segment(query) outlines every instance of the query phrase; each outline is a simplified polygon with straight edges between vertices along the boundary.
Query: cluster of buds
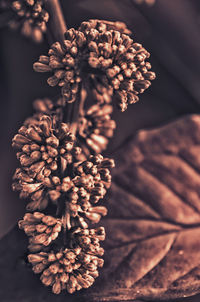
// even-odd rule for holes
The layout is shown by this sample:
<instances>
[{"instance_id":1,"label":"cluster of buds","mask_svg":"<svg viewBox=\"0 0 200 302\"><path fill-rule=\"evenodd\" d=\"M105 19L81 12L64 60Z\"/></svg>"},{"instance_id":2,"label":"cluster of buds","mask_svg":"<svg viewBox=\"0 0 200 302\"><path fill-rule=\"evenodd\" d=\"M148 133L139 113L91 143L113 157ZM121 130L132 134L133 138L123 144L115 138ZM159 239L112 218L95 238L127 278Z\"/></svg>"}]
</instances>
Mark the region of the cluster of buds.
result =
<instances>
[{"instance_id":1,"label":"cluster of buds","mask_svg":"<svg viewBox=\"0 0 200 302\"><path fill-rule=\"evenodd\" d=\"M91 107L80 117L79 122L79 128L77 136L77 139L84 153L87 155L93 152L98 154L105 150L110 139L113 135L114 130L116 127L115 121L111 119L111 114L113 109L111 105L106 104L101 106L97 104Z\"/></svg>"},{"instance_id":2,"label":"cluster of buds","mask_svg":"<svg viewBox=\"0 0 200 302\"><path fill-rule=\"evenodd\" d=\"M81 163L75 167L74 172L76 176L72 180L73 184L70 189L66 193L65 197L67 210L72 218L78 219L80 225L84 228L88 228L87 220L93 223L98 223L102 216L105 216L107 213L107 209L103 206L95 206L100 200L104 198L106 191L111 185L111 176L110 171L114 166L114 162L112 159L104 158L100 155L95 156L90 156L89 159Z\"/></svg>"},{"instance_id":3,"label":"cluster of buds","mask_svg":"<svg viewBox=\"0 0 200 302\"><path fill-rule=\"evenodd\" d=\"M42 273L40 279L45 286L52 286L53 293L58 294L63 290L67 290L70 294L83 288L88 288L94 283L95 279L98 275L98 267L102 267L104 262L102 258L99 258L103 255L104 251L100 246L99 241L104 240L105 238L105 232L103 227L97 229L83 230L79 228L75 229L70 235L70 242L71 248L61 248L57 251L51 250L47 252L41 252L29 255L28 260L33 266L33 271L36 273Z\"/></svg>"},{"instance_id":4,"label":"cluster of buds","mask_svg":"<svg viewBox=\"0 0 200 302\"><path fill-rule=\"evenodd\" d=\"M40 212L34 212L33 214L29 213L26 213L22 221L21 219L18 224L20 229L23 229L25 233L29 236L29 245L28 247L31 252L36 252L50 245L58 236L61 230L62 225L60 219L49 216L44 214Z\"/></svg>"},{"instance_id":5,"label":"cluster of buds","mask_svg":"<svg viewBox=\"0 0 200 302\"><path fill-rule=\"evenodd\" d=\"M13 146L19 149L18 156L22 167L17 169L14 176L13 189L19 191L21 198L28 198L29 202L27 206L28 210L34 212L25 214L24 219L19 221L19 227L24 230L29 238L29 247L30 253L27 260L33 265L33 272L42 274L40 278L43 284L47 286L52 286L53 293L58 294L63 290L73 293L77 290L90 287L98 276L98 268L104 266L102 256L104 251L98 242L105 239L105 233L104 228L88 229L88 222L97 223L107 212L105 206L95 206L104 196L111 183L110 169L114 166L114 162L100 155L89 156L87 160L79 161L68 155L69 158L65 157L66 165L60 160L67 151L69 155L74 148L74 139L68 130L67 124L54 124L49 115L43 115L34 123L27 123L27 126L23 126L13 140ZM50 201L62 211L57 211L57 218L34 210L45 210ZM56 162L56 168L52 170L51 162L42 154L49 153L49 149L52 155L52 162ZM42 104L40 100L37 104L39 107L38 114L43 114ZM51 102L45 102L47 109L51 111ZM65 152L60 152L64 148Z\"/></svg>"},{"instance_id":6,"label":"cluster of buds","mask_svg":"<svg viewBox=\"0 0 200 302\"><path fill-rule=\"evenodd\" d=\"M56 176L52 176L46 177L40 181L35 178L30 177L22 168L17 168L13 177L14 182L13 183L12 187L14 191L16 191L20 192L20 198L24 199L28 199L28 203L26 207L28 211L42 210L46 209L49 204L49 202L51 202L55 203L55 200L59 199L60 193L55 191L54 189L56 185L60 184L60 179Z\"/></svg>"},{"instance_id":7,"label":"cluster of buds","mask_svg":"<svg viewBox=\"0 0 200 302\"><path fill-rule=\"evenodd\" d=\"M41 42L43 38L43 33L45 33L47 28L46 25L49 19L49 14L44 8L44 0L0 0L0 6L4 14L11 13L9 22L9 26L13 29L21 28L21 31L26 37L31 38L36 42Z\"/></svg>"},{"instance_id":8,"label":"cluster of buds","mask_svg":"<svg viewBox=\"0 0 200 302\"><path fill-rule=\"evenodd\" d=\"M70 132L67 124L63 123L59 123L58 125L54 125L53 120L51 116L43 115L40 120L37 124L30 124L26 126L24 125L20 128L17 135L13 139L13 147L18 149L17 157L20 161L20 163L24 171L32 178L36 178L39 182L45 178L50 176L53 172L58 170L59 165L61 169L63 173L69 164L72 164L73 160L79 155L81 151L79 147L74 147L75 136Z\"/></svg>"},{"instance_id":9,"label":"cluster of buds","mask_svg":"<svg viewBox=\"0 0 200 302\"><path fill-rule=\"evenodd\" d=\"M73 167L70 172L70 176L62 177L54 176L44 177L43 179L31 178L23 169L19 168L16 171L14 177L13 189L20 192L20 198L24 198L28 199L27 210L32 211L39 210L43 210L48 206L49 201L58 207L60 203L64 202L66 210L65 211L69 217L67 226L71 229L71 225L76 225L76 220L84 228L88 227L87 221L94 223L99 222L100 218L106 215L108 210L103 206L95 206L98 202L104 198L107 190L111 184L111 176L110 171L114 166L114 161L99 155L95 156L90 156L88 160L73 165Z\"/></svg>"},{"instance_id":10,"label":"cluster of buds","mask_svg":"<svg viewBox=\"0 0 200 302\"><path fill-rule=\"evenodd\" d=\"M101 152L106 149L108 143L110 138L112 138L116 125L115 121L111 119L111 115L114 108L110 105L106 104L103 105L95 104L85 111L82 112L78 120L78 124L76 138L76 145L81 148L86 157L92 153L97 154ZM63 119L63 109L64 107L63 98L59 98L56 102L54 102L48 98L42 99L36 99L33 103L33 108L35 112L33 115L25 120L24 125L26 127L36 126L40 125L43 115L47 115L51 116L52 120L52 124L57 124L62 123Z\"/></svg>"},{"instance_id":11,"label":"cluster of buds","mask_svg":"<svg viewBox=\"0 0 200 302\"><path fill-rule=\"evenodd\" d=\"M40 56L39 61L34 64L35 71L40 72L50 72L54 74L47 81L50 86L58 86L62 87L61 91L63 96L67 102L75 102L82 83L84 87L90 87L99 102L103 102L111 100L110 96L115 95L118 104L122 111L126 110L128 105L138 101L138 95L148 88L155 77L155 73L150 71L151 67L150 63L146 61L150 55L148 51L139 44L134 42L126 32L126 26L120 28L115 22L106 22L98 20L90 20L87 22L82 22L78 30L70 29L65 33L65 39L62 44L57 42L52 45L47 56ZM104 98L106 94L109 98Z\"/></svg>"}]
</instances>

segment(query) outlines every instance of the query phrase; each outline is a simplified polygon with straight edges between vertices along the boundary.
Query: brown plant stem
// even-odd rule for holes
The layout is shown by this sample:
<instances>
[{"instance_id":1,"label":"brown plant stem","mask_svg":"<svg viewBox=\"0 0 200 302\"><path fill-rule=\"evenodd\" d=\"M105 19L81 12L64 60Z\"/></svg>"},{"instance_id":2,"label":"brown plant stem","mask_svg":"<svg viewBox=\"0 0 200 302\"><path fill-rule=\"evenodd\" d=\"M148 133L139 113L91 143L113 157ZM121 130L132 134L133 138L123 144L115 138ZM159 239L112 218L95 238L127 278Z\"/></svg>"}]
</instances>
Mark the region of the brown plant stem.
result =
<instances>
[{"instance_id":1,"label":"brown plant stem","mask_svg":"<svg viewBox=\"0 0 200 302\"><path fill-rule=\"evenodd\" d=\"M72 103L66 103L64 108L63 121L70 124L70 132L76 135L76 133L78 125L78 120L80 115L83 115L84 105L85 97L85 93L83 93L83 86L81 83L78 91L76 100Z\"/></svg>"},{"instance_id":2,"label":"brown plant stem","mask_svg":"<svg viewBox=\"0 0 200 302\"><path fill-rule=\"evenodd\" d=\"M50 40L50 44L56 41L58 41L61 43L63 42L64 38L64 33L66 32L67 28L62 10L59 0L47 0L45 3L45 7L48 12L50 16L48 24L48 32Z\"/></svg>"},{"instance_id":3,"label":"brown plant stem","mask_svg":"<svg viewBox=\"0 0 200 302\"><path fill-rule=\"evenodd\" d=\"M48 23L48 32L49 42L50 44L56 41L60 42L62 45L64 38L64 33L66 32L67 28L59 0L49 0L45 2L45 6L50 15L50 19ZM77 123L80 112L82 112L83 108L83 101L84 103L81 93L81 88L80 86L78 96L76 101L72 103L66 103L64 111L64 114L63 121L69 123L70 125L70 131L74 134L76 134L77 127ZM80 103L80 107L79 109L79 105Z\"/></svg>"},{"instance_id":4,"label":"brown plant stem","mask_svg":"<svg viewBox=\"0 0 200 302\"><path fill-rule=\"evenodd\" d=\"M64 33L66 32L67 28L62 10L59 0L49 0L45 2L46 11L47 10L48 11L50 15L50 19L48 23L48 32L49 44L51 44L54 42L60 42L62 45L64 38ZM62 218L64 227L64 245L66 242L66 229L70 230L71 226L70 221L70 216L67 210L65 210L65 214ZM65 105L64 114L64 119L65 117L67 122L71 123L71 117L72 111L73 109L72 104L67 104ZM60 211L60 206L57 207L57 212L56 214L58 215Z\"/></svg>"}]
</instances>

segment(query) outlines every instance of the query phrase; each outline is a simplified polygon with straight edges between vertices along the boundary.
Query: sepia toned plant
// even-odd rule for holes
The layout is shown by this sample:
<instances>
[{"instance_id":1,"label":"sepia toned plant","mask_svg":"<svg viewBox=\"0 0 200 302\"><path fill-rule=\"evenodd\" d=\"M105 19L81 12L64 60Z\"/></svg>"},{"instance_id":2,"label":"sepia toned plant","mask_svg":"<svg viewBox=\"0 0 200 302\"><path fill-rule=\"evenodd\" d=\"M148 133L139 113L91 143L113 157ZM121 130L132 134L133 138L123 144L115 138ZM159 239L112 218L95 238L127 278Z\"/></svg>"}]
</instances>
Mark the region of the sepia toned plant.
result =
<instances>
[{"instance_id":1,"label":"sepia toned plant","mask_svg":"<svg viewBox=\"0 0 200 302\"><path fill-rule=\"evenodd\" d=\"M198 61L198 33L200 1L124 0L97 1L89 0L76 1L58 0L0 0L1 62L1 73L2 128L7 126L6 131L2 131L1 148L1 211L0 232L2 236L0 250L0 302L46 302L57 301L83 302L162 301L200 301L200 189L200 131ZM12 186L14 193L9 192L7 185L11 166L14 166ZM16 150L16 159L11 158L12 152L6 145L7 141ZM16 227L11 228L20 211L22 215ZM155 77L154 68L159 72L159 80L154 82ZM9 136L14 127L13 140ZM142 104L130 105L136 103L140 98ZM17 204L13 203L18 199L22 201ZM33 110L29 111L32 100ZM150 53L153 58L151 67ZM168 121L179 116L177 120Z\"/></svg>"},{"instance_id":2,"label":"sepia toned plant","mask_svg":"<svg viewBox=\"0 0 200 302\"><path fill-rule=\"evenodd\" d=\"M46 31L46 26L52 31L46 24L48 14L56 24L53 28L52 37L56 37L57 41L52 44L47 55L40 56L39 61L34 64L34 70L38 72L48 72L52 75L46 80L51 87L57 86L61 87L60 94L51 99L47 98L37 99L33 102L34 111L33 115L27 118L14 137L11 145L17 150L17 158L20 164L13 177L13 190L19 192L20 198L27 199L26 212L23 219L19 221L19 228L23 230L29 239L29 248L28 260L32 265L34 273L41 274L40 279L45 286L52 286L52 293L59 294L64 290L71 293L91 286L99 274L98 269L103 266L103 258L104 251L99 242L105 240L105 229L99 225L96 229L91 228L92 224L100 223L102 217L107 214L107 209L104 203L104 198L111 185L111 170L115 165L114 160L100 155L106 148L113 135L117 123L111 117L114 101L122 111L126 111L128 104L135 103L139 99L138 95L146 90L151 84L155 77L155 73L151 71L151 64L147 61L150 55L148 51L131 38L131 32L123 22L116 22L101 20L90 20L82 23L78 29L66 29L65 23L61 8L58 0L40 1L23 1L9 1L7 5L15 6L19 21L23 22L22 29L28 23L32 30ZM39 22L41 16L45 16L40 29ZM39 41L39 34L32 34L35 39ZM38 14L34 13L37 7Z\"/></svg>"},{"instance_id":3,"label":"sepia toned plant","mask_svg":"<svg viewBox=\"0 0 200 302\"><path fill-rule=\"evenodd\" d=\"M15 173L14 177L13 190L20 192L20 197L28 199L27 210L31 211L40 210L44 210L50 202L57 207L57 212L61 208L67 218L66 222L69 229L71 228L71 219L73 224L75 223L73 219L78 220L82 227L88 227L86 221L90 220L93 224L99 222L101 216L105 216L107 212L106 208L103 206L95 206L105 195L108 188L110 187L111 181L110 169L114 167L114 163L113 160L107 159L100 155L96 156L90 156L88 160L72 166L64 175L59 177L61 170L57 171L57 176L42 177L38 179L38 174L36 178L31 177L22 169L18 168Z\"/></svg>"},{"instance_id":4,"label":"sepia toned plant","mask_svg":"<svg viewBox=\"0 0 200 302\"><path fill-rule=\"evenodd\" d=\"M105 235L104 228L101 227L97 229L88 229L82 230L79 228L74 229L70 234L69 247L64 247L53 250L28 255L28 261L33 265L33 271L37 274L41 273L40 279L45 286L52 286L53 293L58 294L63 290L65 290L72 294L77 290L90 287L94 282L96 277L98 277L98 267L102 267L104 262L101 257L105 251L100 246L99 241L105 240Z\"/></svg>"},{"instance_id":5,"label":"sepia toned plant","mask_svg":"<svg viewBox=\"0 0 200 302\"><path fill-rule=\"evenodd\" d=\"M80 148L74 147L75 137L69 130L68 124L62 123L57 124L59 125L54 125L54 121L51 116L43 115L40 119L38 123L34 125L30 124L27 126L22 126L19 130L17 135L13 139L13 147L19 150L17 154L17 158L19 159L21 165L28 175L39 180L43 179L51 174L58 169L58 161L61 166L61 170L64 172L68 165L72 163L74 159L78 156L81 151Z\"/></svg>"},{"instance_id":6,"label":"sepia toned plant","mask_svg":"<svg viewBox=\"0 0 200 302\"><path fill-rule=\"evenodd\" d=\"M151 80L155 79L155 74L151 70L151 64L145 60L151 55L140 44L136 43L128 35L114 29L109 29L110 27L104 21L94 20L87 22L82 22L78 30L70 29L65 33L65 40L61 43L57 42L52 45L47 56L40 56L39 61L34 64L34 70L38 72L49 72L53 74L47 81L50 86L60 86L62 95L68 103L74 102L82 84L85 88L89 87L93 91L97 101L105 102L105 98L100 99L97 95L102 94L109 90L108 94L115 95L119 107L124 111L127 109L127 105L138 101L138 95L146 90L151 85Z\"/></svg>"}]
</instances>

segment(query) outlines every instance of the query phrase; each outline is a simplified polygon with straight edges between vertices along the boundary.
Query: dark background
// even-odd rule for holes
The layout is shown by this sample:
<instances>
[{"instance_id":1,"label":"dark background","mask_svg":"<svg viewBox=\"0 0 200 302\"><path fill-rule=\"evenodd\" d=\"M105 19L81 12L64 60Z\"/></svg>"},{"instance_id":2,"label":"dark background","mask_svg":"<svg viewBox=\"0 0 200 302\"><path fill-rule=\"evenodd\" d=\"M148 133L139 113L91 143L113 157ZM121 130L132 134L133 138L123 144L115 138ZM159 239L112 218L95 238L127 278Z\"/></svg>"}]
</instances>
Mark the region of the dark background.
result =
<instances>
[{"instance_id":1,"label":"dark background","mask_svg":"<svg viewBox=\"0 0 200 302\"><path fill-rule=\"evenodd\" d=\"M61 0L68 27L77 27L82 21L93 18L124 21L133 32L133 39L141 44L150 51L152 68L157 73L157 78L152 85L140 98L140 102L129 107L125 113L121 113L115 108L113 116L117 122L117 129L114 137L111 141L107 153L108 154L115 150L131 135L140 129L145 128L159 127L181 116L191 113L199 113L200 109L200 0L157 0L152 7L146 4L138 5L132 0ZM24 211L24 202L18 199L18 195L11 191L11 179L17 164L15 153L11 148L11 139L26 117L32 114L32 102L35 98L55 95L55 90L46 84L46 75L35 73L32 68L33 62L37 60L40 54L45 54L48 49L47 39L41 44L37 45L25 39L18 33L2 28L0 32L0 96L1 102L0 175L0 237L6 234L15 224L18 218L22 216ZM200 297L187 298L183 301L200 301Z\"/></svg>"}]
</instances>

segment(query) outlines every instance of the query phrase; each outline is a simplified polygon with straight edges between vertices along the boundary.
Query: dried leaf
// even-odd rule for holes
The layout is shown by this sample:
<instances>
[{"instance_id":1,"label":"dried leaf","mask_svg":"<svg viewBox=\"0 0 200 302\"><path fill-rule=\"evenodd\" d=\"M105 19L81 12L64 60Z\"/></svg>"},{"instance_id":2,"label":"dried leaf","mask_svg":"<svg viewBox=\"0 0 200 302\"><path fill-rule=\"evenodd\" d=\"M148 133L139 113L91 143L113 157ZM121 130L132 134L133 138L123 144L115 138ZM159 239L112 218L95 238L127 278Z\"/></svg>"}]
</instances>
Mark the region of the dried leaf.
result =
<instances>
[{"instance_id":1,"label":"dried leaf","mask_svg":"<svg viewBox=\"0 0 200 302\"><path fill-rule=\"evenodd\" d=\"M152 300L157 299L174 299L196 294L200 292L200 164L200 115L189 115L158 129L146 131L139 131L137 136L131 139L120 148L114 155L117 165L113 175L113 184L107 199L109 215L100 222L106 228L107 236L105 244L105 266L101 269L99 277L91 288L71 296L64 294L58 297L53 296L28 269L19 263L19 257L23 257L23 252L27 249L25 239L19 231L14 230L1 241L0 250L0 276L1 282L0 295L1 301L20 301L21 297L27 301L38 301L45 300L62 302L68 299L72 302L81 301L124 301L138 299Z\"/></svg>"},{"instance_id":2,"label":"dried leaf","mask_svg":"<svg viewBox=\"0 0 200 302\"><path fill-rule=\"evenodd\" d=\"M116 153L115 160L118 164L113 176L113 184L108 201L109 214L104 221L104 225L107 231L105 266L96 286L100 296L93 294L94 301L125 300L136 298L155 299L172 299L197 294L200 290L200 183L200 116L192 115L181 119L159 129L139 132L135 139L132 139Z\"/></svg>"}]
</instances>

